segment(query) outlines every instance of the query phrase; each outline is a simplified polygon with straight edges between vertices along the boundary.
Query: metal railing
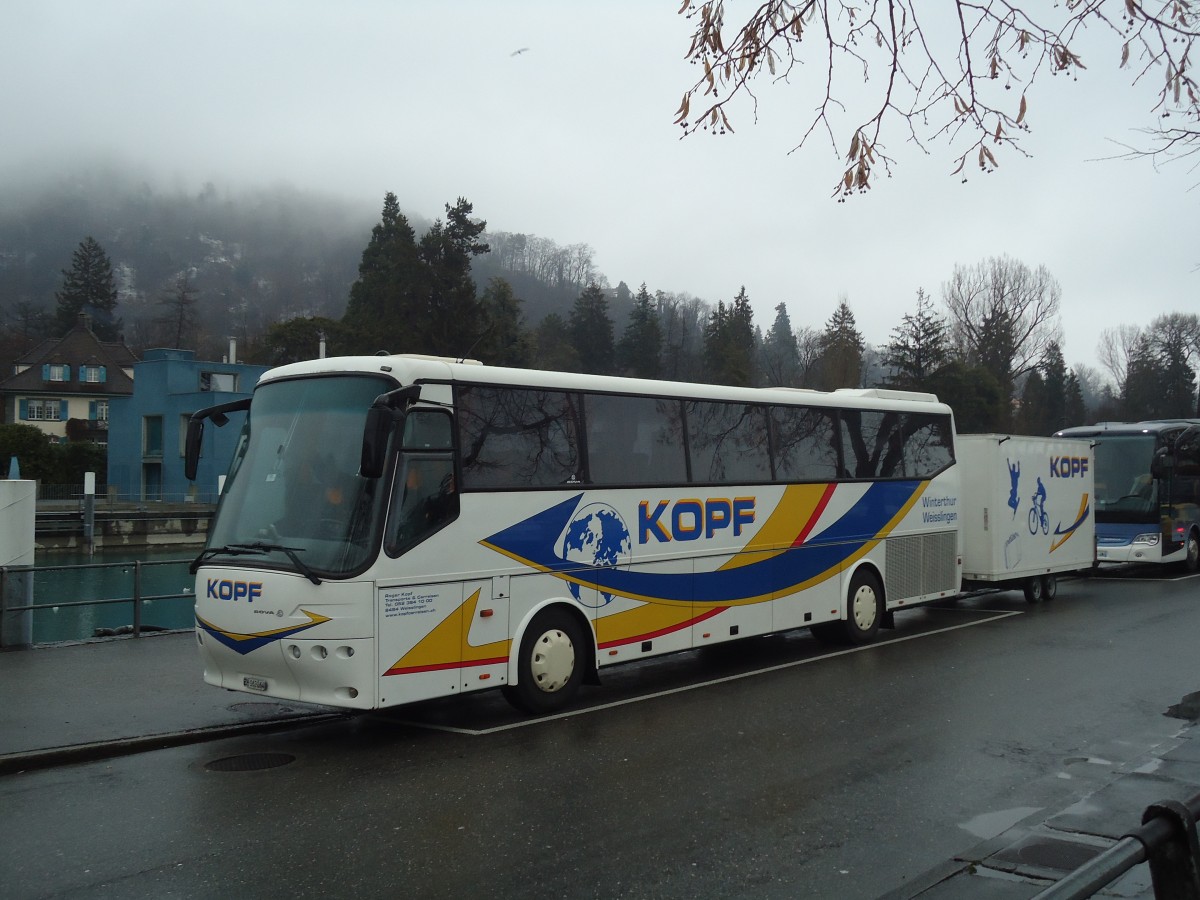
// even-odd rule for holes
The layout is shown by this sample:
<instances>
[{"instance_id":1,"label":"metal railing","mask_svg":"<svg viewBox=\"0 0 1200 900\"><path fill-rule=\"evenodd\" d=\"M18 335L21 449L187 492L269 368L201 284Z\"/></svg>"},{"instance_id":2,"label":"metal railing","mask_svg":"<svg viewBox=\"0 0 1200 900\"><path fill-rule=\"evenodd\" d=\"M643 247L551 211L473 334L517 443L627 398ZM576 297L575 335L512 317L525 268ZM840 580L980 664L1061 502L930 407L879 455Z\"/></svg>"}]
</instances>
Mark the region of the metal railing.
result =
<instances>
[{"instance_id":1,"label":"metal railing","mask_svg":"<svg viewBox=\"0 0 1200 900\"><path fill-rule=\"evenodd\" d=\"M144 591L146 570L158 567L189 565L190 559L120 562L51 566L0 566L0 648L15 648L29 646L30 642L23 634L12 634L17 615L24 613L30 616L37 610L68 609L119 604L132 604L132 622L128 632L136 639L148 628L143 624L143 607L146 602L165 600L194 600L194 593L188 589L173 593L149 594ZM29 598L18 598L12 589L14 580L47 572L93 570L102 569L132 569L132 596L102 597L81 600L44 602L23 602ZM21 630L31 632L31 627Z\"/></svg>"},{"instance_id":2,"label":"metal railing","mask_svg":"<svg viewBox=\"0 0 1200 900\"><path fill-rule=\"evenodd\" d=\"M218 495L215 490L206 492L192 489L184 492L160 492L151 498L140 494L122 493L112 486L98 489L94 496L98 508L107 505L123 508L133 506L186 504L191 505L211 505L217 503ZM82 503L86 495L84 484L48 484L39 482L37 486L37 503L39 507L71 506Z\"/></svg>"},{"instance_id":3,"label":"metal railing","mask_svg":"<svg viewBox=\"0 0 1200 900\"><path fill-rule=\"evenodd\" d=\"M1144 811L1141 827L1126 834L1113 846L1037 895L1033 900L1080 900L1091 897L1142 862L1148 862L1156 900L1200 900L1200 847L1198 843L1196 821L1200 811L1200 794L1185 802L1167 800L1152 804Z\"/></svg>"}]
</instances>

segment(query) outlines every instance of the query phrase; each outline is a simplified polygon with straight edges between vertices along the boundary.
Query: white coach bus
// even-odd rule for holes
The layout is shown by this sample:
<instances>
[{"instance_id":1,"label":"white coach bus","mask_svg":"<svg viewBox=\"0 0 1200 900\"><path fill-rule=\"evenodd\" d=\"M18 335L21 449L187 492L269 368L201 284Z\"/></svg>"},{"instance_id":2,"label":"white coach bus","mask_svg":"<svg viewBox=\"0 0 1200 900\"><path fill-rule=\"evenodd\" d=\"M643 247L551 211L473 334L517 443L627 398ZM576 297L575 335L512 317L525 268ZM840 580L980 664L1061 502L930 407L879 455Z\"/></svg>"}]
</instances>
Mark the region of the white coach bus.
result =
<instances>
[{"instance_id":1,"label":"white coach bus","mask_svg":"<svg viewBox=\"0 0 1200 900\"><path fill-rule=\"evenodd\" d=\"M204 551L195 561L197 634L208 682L225 688L348 708L372 709L499 686L516 706L535 714L559 709L611 664L807 626L821 638L867 643L898 609L958 593L962 570L957 523L944 512L960 502L951 410L931 395L878 390L822 392L742 388L502 368L412 355L316 359L280 367L263 375L251 399L196 412L189 425L186 468L193 479L207 419L220 424L233 409L249 411Z\"/></svg>"}]
</instances>

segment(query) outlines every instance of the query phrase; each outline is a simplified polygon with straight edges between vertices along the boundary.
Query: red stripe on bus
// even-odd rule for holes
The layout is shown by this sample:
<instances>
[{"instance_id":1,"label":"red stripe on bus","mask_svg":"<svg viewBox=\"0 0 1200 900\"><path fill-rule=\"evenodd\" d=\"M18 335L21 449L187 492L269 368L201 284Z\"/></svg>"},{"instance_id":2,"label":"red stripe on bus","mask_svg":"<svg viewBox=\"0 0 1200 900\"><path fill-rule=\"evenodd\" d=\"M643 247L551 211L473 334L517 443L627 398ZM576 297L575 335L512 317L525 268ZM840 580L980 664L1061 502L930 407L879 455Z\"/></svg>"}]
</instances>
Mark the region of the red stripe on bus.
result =
<instances>
[{"instance_id":1,"label":"red stripe on bus","mask_svg":"<svg viewBox=\"0 0 1200 900\"><path fill-rule=\"evenodd\" d=\"M729 607L717 607L701 615L674 626L670 626L651 632L635 636L600 643L597 649L605 649L648 640L684 629L726 611Z\"/></svg>"},{"instance_id":2,"label":"red stripe on bus","mask_svg":"<svg viewBox=\"0 0 1200 900\"><path fill-rule=\"evenodd\" d=\"M804 543L804 542L815 526L818 520L828 504L837 485L832 484L828 484L825 489L822 496L808 521L793 542L792 546L797 547Z\"/></svg>"},{"instance_id":3,"label":"red stripe on bus","mask_svg":"<svg viewBox=\"0 0 1200 900\"><path fill-rule=\"evenodd\" d=\"M420 672L441 671L451 669L476 667L504 663L508 662L507 656L489 659L477 660L465 662L452 662L406 667L396 667L385 671L384 676L419 673Z\"/></svg>"}]
</instances>

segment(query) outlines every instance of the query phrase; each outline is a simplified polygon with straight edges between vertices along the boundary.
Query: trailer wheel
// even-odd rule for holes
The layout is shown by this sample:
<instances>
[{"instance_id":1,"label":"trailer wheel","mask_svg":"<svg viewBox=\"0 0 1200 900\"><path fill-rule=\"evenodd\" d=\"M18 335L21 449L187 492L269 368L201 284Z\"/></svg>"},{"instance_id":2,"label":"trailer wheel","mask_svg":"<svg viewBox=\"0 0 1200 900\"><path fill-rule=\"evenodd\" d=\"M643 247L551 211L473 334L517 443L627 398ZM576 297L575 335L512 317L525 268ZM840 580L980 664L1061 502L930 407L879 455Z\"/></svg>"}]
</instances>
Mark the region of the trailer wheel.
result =
<instances>
[{"instance_id":1,"label":"trailer wheel","mask_svg":"<svg viewBox=\"0 0 1200 900\"><path fill-rule=\"evenodd\" d=\"M1043 599L1048 601L1055 599L1057 588L1057 580L1055 575L1051 574L1042 576Z\"/></svg>"},{"instance_id":2,"label":"trailer wheel","mask_svg":"<svg viewBox=\"0 0 1200 900\"><path fill-rule=\"evenodd\" d=\"M576 619L564 610L548 609L535 617L526 630L519 647L517 684L504 686L503 692L507 700L518 709L531 714L545 714L565 707L572 699L581 683L587 654L583 643L584 637Z\"/></svg>"},{"instance_id":3,"label":"trailer wheel","mask_svg":"<svg viewBox=\"0 0 1200 900\"><path fill-rule=\"evenodd\" d=\"M1023 591L1025 599L1028 603L1033 604L1040 602L1043 598L1044 594L1044 584L1040 576L1034 576L1024 580L1023 585Z\"/></svg>"}]
</instances>

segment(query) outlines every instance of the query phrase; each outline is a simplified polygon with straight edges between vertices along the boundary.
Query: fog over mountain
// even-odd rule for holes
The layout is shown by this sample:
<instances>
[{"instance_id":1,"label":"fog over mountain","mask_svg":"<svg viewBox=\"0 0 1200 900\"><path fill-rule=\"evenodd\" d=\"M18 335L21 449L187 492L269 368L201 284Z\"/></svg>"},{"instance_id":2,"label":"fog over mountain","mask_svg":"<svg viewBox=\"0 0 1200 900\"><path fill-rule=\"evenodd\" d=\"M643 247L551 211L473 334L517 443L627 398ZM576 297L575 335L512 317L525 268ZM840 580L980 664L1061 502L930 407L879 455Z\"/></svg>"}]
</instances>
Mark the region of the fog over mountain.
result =
<instances>
[{"instance_id":1,"label":"fog over mountain","mask_svg":"<svg viewBox=\"0 0 1200 900\"><path fill-rule=\"evenodd\" d=\"M30 324L35 312L54 313L55 297L76 246L89 235L98 241L112 260L126 340L134 349L173 344L166 302L183 284L195 294L201 327L194 348L205 354L219 356L232 336L248 347L274 323L298 317L341 318L364 249L379 218L383 195L369 203L284 184L253 188L147 177L130 165L111 161L75 168L65 175L31 177L2 189L8 200L0 210L0 303L4 328L19 350L41 335ZM477 259L474 274L480 289L490 277L500 276L511 282L524 302L525 321L535 325L549 310L566 313L586 280L607 281L592 265L590 248L584 245L560 247L551 239L525 235L496 234L496 252ZM425 231L442 210L404 211L417 233Z\"/></svg>"}]
</instances>

